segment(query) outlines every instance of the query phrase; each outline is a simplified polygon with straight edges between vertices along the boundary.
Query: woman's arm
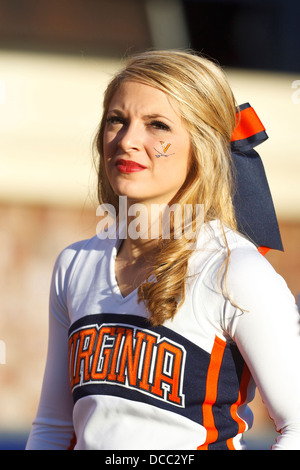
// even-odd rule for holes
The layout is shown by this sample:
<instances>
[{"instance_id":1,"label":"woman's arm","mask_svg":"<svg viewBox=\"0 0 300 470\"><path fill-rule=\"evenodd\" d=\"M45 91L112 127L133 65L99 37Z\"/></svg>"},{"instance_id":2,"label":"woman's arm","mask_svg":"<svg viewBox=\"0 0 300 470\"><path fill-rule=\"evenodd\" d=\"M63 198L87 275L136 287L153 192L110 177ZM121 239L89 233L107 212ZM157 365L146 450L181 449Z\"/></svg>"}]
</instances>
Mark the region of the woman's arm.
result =
<instances>
[{"instance_id":1,"label":"woman's arm","mask_svg":"<svg viewBox=\"0 0 300 470\"><path fill-rule=\"evenodd\" d=\"M248 366L260 392L261 396L280 435L272 449L300 449L300 317L294 299L285 282L262 256L252 250L232 250L231 259L227 282L227 286L231 297L243 311L237 309L233 318L228 311L226 315L228 321L227 330L236 343Z\"/></svg>"},{"instance_id":2,"label":"woman's arm","mask_svg":"<svg viewBox=\"0 0 300 470\"><path fill-rule=\"evenodd\" d=\"M67 258L65 254L59 258L54 269L50 292L49 329L48 352L40 401L36 417L33 423L31 432L26 447L27 450L66 449L69 447L73 435L72 414L73 405L68 376L68 334L69 322L65 298L65 275L66 271L63 267L62 258Z\"/></svg>"}]
</instances>

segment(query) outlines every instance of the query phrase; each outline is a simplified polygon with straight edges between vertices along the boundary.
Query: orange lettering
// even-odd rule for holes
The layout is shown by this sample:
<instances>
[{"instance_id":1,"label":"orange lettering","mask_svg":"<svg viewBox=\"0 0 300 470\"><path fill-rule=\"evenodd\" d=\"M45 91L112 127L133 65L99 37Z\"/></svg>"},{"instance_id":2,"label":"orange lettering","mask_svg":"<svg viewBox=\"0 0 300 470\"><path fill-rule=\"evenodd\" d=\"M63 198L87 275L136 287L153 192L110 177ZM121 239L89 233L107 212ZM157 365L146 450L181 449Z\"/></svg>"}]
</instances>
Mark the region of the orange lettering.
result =
<instances>
[{"instance_id":1,"label":"orange lettering","mask_svg":"<svg viewBox=\"0 0 300 470\"><path fill-rule=\"evenodd\" d=\"M143 393L147 393L183 407L182 382L184 351L180 346L166 340L159 342L160 336L145 330L138 330L134 328L105 324L100 329L95 325L86 327L74 332L69 339L69 370L71 389L82 383L106 382L138 388Z\"/></svg>"},{"instance_id":2,"label":"orange lettering","mask_svg":"<svg viewBox=\"0 0 300 470\"><path fill-rule=\"evenodd\" d=\"M107 379L115 382L117 378L116 371L116 367L118 355L119 354L120 344L125 331L125 328L117 328L117 336L115 340L114 346L114 350L112 360L110 371L108 375ZM116 328L112 329L115 330L115 329ZM112 333L115 334L115 332Z\"/></svg>"},{"instance_id":3,"label":"orange lettering","mask_svg":"<svg viewBox=\"0 0 300 470\"><path fill-rule=\"evenodd\" d=\"M103 364L99 365L99 359L104 336L106 335L110 335L112 330L115 328L109 327L102 327L100 330L93 361L91 369L91 379L99 381L99 380L103 380L106 378L108 369L111 352L111 347L107 348L104 348L103 355L104 355ZM101 372L97 370L101 366Z\"/></svg>"},{"instance_id":4,"label":"orange lettering","mask_svg":"<svg viewBox=\"0 0 300 470\"><path fill-rule=\"evenodd\" d=\"M77 332L69 338L69 355L70 359L69 370L69 377L71 388L73 388L75 384L74 375L75 360L76 344L77 341L79 336L79 332Z\"/></svg>"},{"instance_id":5,"label":"orange lettering","mask_svg":"<svg viewBox=\"0 0 300 470\"><path fill-rule=\"evenodd\" d=\"M77 355L77 362L75 374L74 379L75 383L79 383L80 379L80 371L81 363L84 363L83 371L84 369L84 378L83 376L84 381L89 381L89 359L93 348L96 335L96 331L94 327L79 331L79 338L80 340Z\"/></svg>"},{"instance_id":6,"label":"orange lettering","mask_svg":"<svg viewBox=\"0 0 300 470\"><path fill-rule=\"evenodd\" d=\"M181 398L179 395L179 390L180 382L179 384L182 358L182 350L163 340L159 345L158 349L154 384L151 389L151 392L158 396L163 397L163 383L169 384L168 400L169 400L175 403L181 404Z\"/></svg>"},{"instance_id":7,"label":"orange lettering","mask_svg":"<svg viewBox=\"0 0 300 470\"><path fill-rule=\"evenodd\" d=\"M117 380L120 382L125 383L125 375L124 375L126 364L127 365L129 384L136 387L137 381L137 377L138 367L142 342L146 334L140 331L136 335L137 340L134 348L133 344L133 330L128 328L126 331L126 335L122 353L122 356L120 366L120 371ZM135 350L133 354L133 349Z\"/></svg>"},{"instance_id":8,"label":"orange lettering","mask_svg":"<svg viewBox=\"0 0 300 470\"><path fill-rule=\"evenodd\" d=\"M143 363L143 372L142 379L139 385L141 389L143 389L147 391L149 390L149 384L148 382L150 370L152 355L153 347L156 342L157 338L156 337L149 334L146 335L147 346Z\"/></svg>"}]
</instances>

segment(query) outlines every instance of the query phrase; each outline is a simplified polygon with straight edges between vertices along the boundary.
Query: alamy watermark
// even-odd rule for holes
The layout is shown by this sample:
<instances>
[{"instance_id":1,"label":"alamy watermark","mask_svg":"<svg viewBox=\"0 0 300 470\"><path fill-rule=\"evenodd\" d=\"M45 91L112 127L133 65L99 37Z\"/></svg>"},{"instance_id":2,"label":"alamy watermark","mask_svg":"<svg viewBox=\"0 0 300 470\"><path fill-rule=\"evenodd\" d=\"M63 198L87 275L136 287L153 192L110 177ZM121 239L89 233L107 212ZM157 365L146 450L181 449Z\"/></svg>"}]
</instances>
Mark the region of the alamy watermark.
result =
<instances>
[{"instance_id":1,"label":"alamy watermark","mask_svg":"<svg viewBox=\"0 0 300 470\"><path fill-rule=\"evenodd\" d=\"M292 88L296 90L292 93L292 100L293 104L300 104L300 80L296 80L292 82Z\"/></svg>"},{"instance_id":2,"label":"alamy watermark","mask_svg":"<svg viewBox=\"0 0 300 470\"><path fill-rule=\"evenodd\" d=\"M118 216L113 205L109 204L102 204L98 206L96 213L101 219L97 225L96 231L98 238L103 239L109 238L113 239L117 238L124 239L129 238L133 240L142 239L147 240L160 239L171 239L169 238L179 239L183 237L187 240L195 240L199 232L204 220L204 204L185 204L182 206L179 204L150 204L150 206L140 203L136 203L131 205L127 205L127 196L120 196ZM193 249L192 243L188 248Z\"/></svg>"}]
</instances>

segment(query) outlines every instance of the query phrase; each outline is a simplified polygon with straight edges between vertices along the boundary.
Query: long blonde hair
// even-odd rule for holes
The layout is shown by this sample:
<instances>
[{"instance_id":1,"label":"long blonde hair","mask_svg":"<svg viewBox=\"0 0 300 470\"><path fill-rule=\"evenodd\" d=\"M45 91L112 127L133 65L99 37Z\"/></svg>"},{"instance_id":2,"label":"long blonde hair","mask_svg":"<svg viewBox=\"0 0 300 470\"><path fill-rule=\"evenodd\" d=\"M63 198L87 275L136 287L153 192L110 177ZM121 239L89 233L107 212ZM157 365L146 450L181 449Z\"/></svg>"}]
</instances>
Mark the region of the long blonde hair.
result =
<instances>
[{"instance_id":1,"label":"long blonde hair","mask_svg":"<svg viewBox=\"0 0 300 470\"><path fill-rule=\"evenodd\" d=\"M100 204L106 203L113 204L118 214L118 196L113 192L105 172L103 149L103 135L108 107L115 92L123 81L137 81L157 88L167 94L179 112L186 127L190 133L191 145L191 165L185 182L175 197L169 204L178 203L183 208L186 203L194 207L201 203L204 211L204 223L218 218L222 223L236 230L236 222L232 200L233 191L230 143L232 133L236 123L236 102L223 70L213 62L191 51L178 51L174 50L158 51L154 50L138 54L129 59L123 69L111 80L104 95L102 119L95 140L95 145L99 155L98 178L98 198ZM139 288L138 293L139 301L144 301L149 313L149 319L153 325L162 324L165 320L173 318L185 297L185 282L191 250L187 249L187 239L183 237L177 238L161 239L160 250L153 268L154 279L149 277Z\"/></svg>"}]
</instances>

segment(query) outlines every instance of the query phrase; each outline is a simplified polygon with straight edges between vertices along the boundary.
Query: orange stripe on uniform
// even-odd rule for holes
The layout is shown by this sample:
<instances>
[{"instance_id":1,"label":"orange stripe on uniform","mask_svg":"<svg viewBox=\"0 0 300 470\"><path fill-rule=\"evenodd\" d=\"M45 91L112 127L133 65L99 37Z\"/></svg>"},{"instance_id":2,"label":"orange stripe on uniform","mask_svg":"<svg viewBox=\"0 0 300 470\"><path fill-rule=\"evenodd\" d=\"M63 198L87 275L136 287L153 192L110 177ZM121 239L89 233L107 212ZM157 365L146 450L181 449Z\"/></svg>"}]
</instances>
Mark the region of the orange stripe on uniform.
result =
<instances>
[{"instance_id":1,"label":"orange stripe on uniform","mask_svg":"<svg viewBox=\"0 0 300 470\"><path fill-rule=\"evenodd\" d=\"M250 371L245 363L242 375L239 393L238 399L231 407L231 415L234 420L238 423L238 434L245 432L246 428L246 424L244 420L238 416L237 411L240 405L246 402L247 394L247 390L250 378ZM227 440L227 445L229 450L235 450L233 442L233 438Z\"/></svg>"},{"instance_id":2,"label":"orange stripe on uniform","mask_svg":"<svg viewBox=\"0 0 300 470\"><path fill-rule=\"evenodd\" d=\"M265 128L259 118L255 111L251 106L239 112L241 113L237 114L237 125L232 134L231 141L242 140L254 135L260 132L265 131Z\"/></svg>"},{"instance_id":3,"label":"orange stripe on uniform","mask_svg":"<svg viewBox=\"0 0 300 470\"><path fill-rule=\"evenodd\" d=\"M218 431L216 428L212 409L215 402L217 398L217 391L219 375L223 358L224 352L227 343L216 336L212 350L211 355L207 376L205 400L202 407L203 413L203 425L207 432L206 440L204 444L198 447L198 450L208 450L208 445L211 443L216 441L218 437Z\"/></svg>"},{"instance_id":4,"label":"orange stripe on uniform","mask_svg":"<svg viewBox=\"0 0 300 470\"><path fill-rule=\"evenodd\" d=\"M69 447L68 446L67 450L74 450L75 444L76 446L77 439L75 433L73 433L72 439L71 439Z\"/></svg>"}]
</instances>

